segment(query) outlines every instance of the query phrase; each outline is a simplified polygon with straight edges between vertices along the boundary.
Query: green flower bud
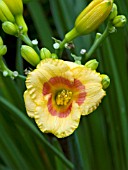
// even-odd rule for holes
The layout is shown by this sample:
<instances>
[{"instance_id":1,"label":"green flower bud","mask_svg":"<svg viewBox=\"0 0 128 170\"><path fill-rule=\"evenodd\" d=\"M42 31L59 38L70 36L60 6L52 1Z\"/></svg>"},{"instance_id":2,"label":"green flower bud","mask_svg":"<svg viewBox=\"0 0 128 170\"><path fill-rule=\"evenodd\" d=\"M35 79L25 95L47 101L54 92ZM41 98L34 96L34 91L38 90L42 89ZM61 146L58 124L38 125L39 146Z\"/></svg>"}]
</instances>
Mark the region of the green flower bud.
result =
<instances>
[{"instance_id":1,"label":"green flower bud","mask_svg":"<svg viewBox=\"0 0 128 170\"><path fill-rule=\"evenodd\" d=\"M3 44L3 41L1 35L0 37L0 46L4 45Z\"/></svg>"},{"instance_id":2,"label":"green flower bud","mask_svg":"<svg viewBox=\"0 0 128 170\"><path fill-rule=\"evenodd\" d=\"M40 52L41 59L50 58L51 58L51 52L46 48L42 48Z\"/></svg>"},{"instance_id":3,"label":"green flower bud","mask_svg":"<svg viewBox=\"0 0 128 170\"><path fill-rule=\"evenodd\" d=\"M19 27L22 27L22 33L25 33L26 34L28 30L27 26L22 15L17 15L16 17L15 15L16 23Z\"/></svg>"},{"instance_id":4,"label":"green flower bud","mask_svg":"<svg viewBox=\"0 0 128 170\"><path fill-rule=\"evenodd\" d=\"M24 59L32 65L35 66L40 62L40 59L38 55L32 47L26 45L22 45L21 50L21 54Z\"/></svg>"},{"instance_id":5,"label":"green flower bud","mask_svg":"<svg viewBox=\"0 0 128 170\"><path fill-rule=\"evenodd\" d=\"M5 18L9 21L14 23L15 21L15 19L7 5L6 5L4 1L0 0L0 10L3 14Z\"/></svg>"},{"instance_id":6,"label":"green flower bud","mask_svg":"<svg viewBox=\"0 0 128 170\"><path fill-rule=\"evenodd\" d=\"M6 54L7 50L7 49L6 45L1 45L0 48L0 56L2 56Z\"/></svg>"},{"instance_id":7,"label":"green flower bud","mask_svg":"<svg viewBox=\"0 0 128 170\"><path fill-rule=\"evenodd\" d=\"M23 13L23 5L22 0L3 0L6 4L12 13L14 15L18 15Z\"/></svg>"},{"instance_id":8,"label":"green flower bud","mask_svg":"<svg viewBox=\"0 0 128 170\"><path fill-rule=\"evenodd\" d=\"M18 34L18 29L17 25L14 24L8 21L5 21L2 25L2 30L3 28L4 32L10 35L12 35L17 36Z\"/></svg>"},{"instance_id":9,"label":"green flower bud","mask_svg":"<svg viewBox=\"0 0 128 170\"><path fill-rule=\"evenodd\" d=\"M103 74L100 75L102 79L102 83L101 81L103 88L104 89L108 88L108 87L110 84L110 79L107 75Z\"/></svg>"},{"instance_id":10,"label":"green flower bud","mask_svg":"<svg viewBox=\"0 0 128 170\"><path fill-rule=\"evenodd\" d=\"M78 36L88 34L92 32L99 27L99 26L108 16L112 8L113 0L93 0L80 14L77 18L75 24L74 28L68 33L66 34L65 38L67 42L68 42L77 37Z\"/></svg>"},{"instance_id":11,"label":"green flower bud","mask_svg":"<svg viewBox=\"0 0 128 170\"><path fill-rule=\"evenodd\" d=\"M110 15L109 14L109 19L112 20L116 17L118 13L117 8L117 6L114 2L112 8Z\"/></svg>"},{"instance_id":12,"label":"green flower bud","mask_svg":"<svg viewBox=\"0 0 128 170\"><path fill-rule=\"evenodd\" d=\"M99 61L98 63L96 59L93 59L91 60L86 63L85 62L85 67L88 68L90 68L92 70L96 70L99 64Z\"/></svg>"},{"instance_id":13,"label":"green flower bud","mask_svg":"<svg viewBox=\"0 0 128 170\"><path fill-rule=\"evenodd\" d=\"M7 18L6 18L0 8L0 20L3 22L7 21Z\"/></svg>"},{"instance_id":14,"label":"green flower bud","mask_svg":"<svg viewBox=\"0 0 128 170\"><path fill-rule=\"evenodd\" d=\"M118 27L122 27L126 24L127 20L125 16L123 15L119 15L115 17L113 21L113 26Z\"/></svg>"},{"instance_id":15,"label":"green flower bud","mask_svg":"<svg viewBox=\"0 0 128 170\"><path fill-rule=\"evenodd\" d=\"M53 53L52 54L51 58L55 59L59 59L58 58L57 54Z\"/></svg>"}]
</instances>

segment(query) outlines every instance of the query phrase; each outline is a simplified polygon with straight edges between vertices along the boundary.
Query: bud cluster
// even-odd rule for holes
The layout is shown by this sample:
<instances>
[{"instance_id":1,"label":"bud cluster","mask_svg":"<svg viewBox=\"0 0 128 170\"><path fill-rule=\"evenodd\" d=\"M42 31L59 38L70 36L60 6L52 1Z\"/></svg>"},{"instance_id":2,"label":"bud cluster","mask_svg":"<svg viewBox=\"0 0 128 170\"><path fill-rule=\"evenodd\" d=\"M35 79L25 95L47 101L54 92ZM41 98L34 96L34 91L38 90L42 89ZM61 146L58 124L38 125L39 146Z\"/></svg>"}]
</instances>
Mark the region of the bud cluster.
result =
<instances>
[{"instance_id":1,"label":"bud cluster","mask_svg":"<svg viewBox=\"0 0 128 170\"><path fill-rule=\"evenodd\" d=\"M26 34L28 29L23 17L23 5L22 0L0 0L0 20L3 22L2 26L2 30L3 29L5 33L12 35L17 36L20 34Z\"/></svg>"},{"instance_id":2,"label":"bud cluster","mask_svg":"<svg viewBox=\"0 0 128 170\"><path fill-rule=\"evenodd\" d=\"M118 13L117 6L114 2L113 5L111 12L109 16L109 18L112 22L112 25L115 27L124 27L125 23L126 25L127 20L125 16L123 15L117 15Z\"/></svg>"}]
</instances>

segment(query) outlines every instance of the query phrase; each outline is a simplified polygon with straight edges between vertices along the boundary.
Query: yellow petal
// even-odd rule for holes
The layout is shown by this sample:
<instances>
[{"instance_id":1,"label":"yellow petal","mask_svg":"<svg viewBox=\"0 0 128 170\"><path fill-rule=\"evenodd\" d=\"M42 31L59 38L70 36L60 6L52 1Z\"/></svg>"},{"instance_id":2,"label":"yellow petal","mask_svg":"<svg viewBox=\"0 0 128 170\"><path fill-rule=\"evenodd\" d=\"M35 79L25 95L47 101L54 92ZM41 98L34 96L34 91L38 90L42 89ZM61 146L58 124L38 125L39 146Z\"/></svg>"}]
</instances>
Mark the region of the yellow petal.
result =
<instances>
[{"instance_id":1,"label":"yellow petal","mask_svg":"<svg viewBox=\"0 0 128 170\"><path fill-rule=\"evenodd\" d=\"M72 72L71 72L69 67L68 66L64 61L55 59L48 59L41 61L35 70L28 74L28 76L26 82L27 89L28 89L30 94L32 98L37 103L41 100L43 100L42 89L43 89L43 85L44 83L49 81L51 77L52 78L57 76L61 76L66 78L70 80L70 81L73 80Z\"/></svg>"},{"instance_id":2,"label":"yellow petal","mask_svg":"<svg viewBox=\"0 0 128 170\"><path fill-rule=\"evenodd\" d=\"M90 113L95 110L101 101L101 100L105 95L106 93L105 92L102 88L102 86L101 81L102 81L99 73L98 73L94 70L88 69L90 68L77 67L72 70L74 74L74 78L78 79L85 87L86 95L84 103L80 106L81 110L81 114L84 115L86 115Z\"/></svg>"},{"instance_id":3,"label":"yellow petal","mask_svg":"<svg viewBox=\"0 0 128 170\"><path fill-rule=\"evenodd\" d=\"M27 90L24 92L24 96L25 104L28 116L29 116L33 118L34 117L36 105L31 98Z\"/></svg>"},{"instance_id":4,"label":"yellow petal","mask_svg":"<svg viewBox=\"0 0 128 170\"><path fill-rule=\"evenodd\" d=\"M73 103L71 112L70 113L67 117L60 117L51 115L48 110L46 106L48 104L43 101L42 101L37 108L35 115L35 119L37 124L42 132L48 133L52 133L53 134L59 138L63 138L68 136L73 133L76 128L77 128L79 124L80 118L81 115L80 110L77 104L75 103Z\"/></svg>"}]
</instances>

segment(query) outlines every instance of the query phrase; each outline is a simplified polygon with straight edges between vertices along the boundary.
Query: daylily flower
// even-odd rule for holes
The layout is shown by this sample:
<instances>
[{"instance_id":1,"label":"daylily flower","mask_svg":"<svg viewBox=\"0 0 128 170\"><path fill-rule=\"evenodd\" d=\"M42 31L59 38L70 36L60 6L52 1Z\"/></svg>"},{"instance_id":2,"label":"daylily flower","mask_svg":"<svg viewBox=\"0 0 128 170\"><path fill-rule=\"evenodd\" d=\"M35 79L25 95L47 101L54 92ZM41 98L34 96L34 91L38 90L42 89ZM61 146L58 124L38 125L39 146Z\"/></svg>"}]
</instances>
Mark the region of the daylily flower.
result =
<instances>
[{"instance_id":1,"label":"daylily flower","mask_svg":"<svg viewBox=\"0 0 128 170\"><path fill-rule=\"evenodd\" d=\"M40 62L35 70L29 73L26 82L27 89L24 94L25 103L27 112L30 117L34 118L38 126L42 132L47 133L51 133L60 138L66 137L73 133L76 128L78 127L81 115L87 115L96 109L99 104L101 100L105 95L105 91L103 90L101 81L102 81L100 74L95 71L78 64L71 62L55 59L45 59Z\"/></svg>"}]
</instances>

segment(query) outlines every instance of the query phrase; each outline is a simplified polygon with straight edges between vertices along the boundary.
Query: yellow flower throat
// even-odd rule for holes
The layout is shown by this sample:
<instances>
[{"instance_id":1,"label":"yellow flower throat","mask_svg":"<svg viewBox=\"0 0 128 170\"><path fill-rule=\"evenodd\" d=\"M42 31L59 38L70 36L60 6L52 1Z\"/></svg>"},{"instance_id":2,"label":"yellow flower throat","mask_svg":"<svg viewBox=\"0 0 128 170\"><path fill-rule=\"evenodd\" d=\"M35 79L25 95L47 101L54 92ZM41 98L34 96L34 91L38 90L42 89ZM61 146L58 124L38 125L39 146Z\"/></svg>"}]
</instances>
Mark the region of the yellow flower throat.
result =
<instances>
[{"instance_id":1,"label":"yellow flower throat","mask_svg":"<svg viewBox=\"0 0 128 170\"><path fill-rule=\"evenodd\" d=\"M58 93L55 100L56 100L56 104L59 106L64 106L62 105L66 106L70 101L72 97L72 92L68 90L63 90L59 92Z\"/></svg>"}]
</instances>

